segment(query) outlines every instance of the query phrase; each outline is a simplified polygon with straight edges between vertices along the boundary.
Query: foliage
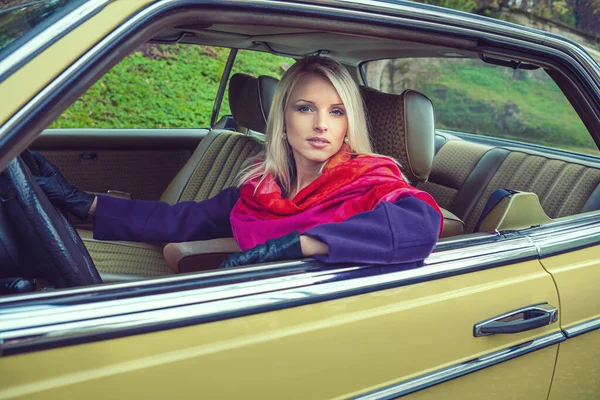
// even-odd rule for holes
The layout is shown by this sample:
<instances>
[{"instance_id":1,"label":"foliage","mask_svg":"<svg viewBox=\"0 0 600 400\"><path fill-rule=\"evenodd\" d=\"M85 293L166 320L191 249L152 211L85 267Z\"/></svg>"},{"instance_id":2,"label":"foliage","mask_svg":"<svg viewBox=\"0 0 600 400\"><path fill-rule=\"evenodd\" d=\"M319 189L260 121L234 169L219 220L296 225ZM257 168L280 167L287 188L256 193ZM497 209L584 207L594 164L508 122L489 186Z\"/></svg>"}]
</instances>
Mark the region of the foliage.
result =
<instances>
[{"instance_id":1,"label":"foliage","mask_svg":"<svg viewBox=\"0 0 600 400\"><path fill-rule=\"evenodd\" d=\"M146 45L123 60L97 82L52 124L51 128L178 128L209 127L210 119L220 80L229 53L229 49L192 45ZM262 74L280 77L283 70L280 66L287 60L266 53L248 52L240 52L239 57L235 64L237 72L249 73L257 76ZM223 113L229 112L226 98Z\"/></svg>"},{"instance_id":2,"label":"foliage","mask_svg":"<svg viewBox=\"0 0 600 400\"><path fill-rule=\"evenodd\" d=\"M500 10L518 9L539 17L560 22L574 28L577 28L597 36L600 35L600 0L467 0L463 1L459 0L414 0L420 2L468 12L472 12L487 16L498 17Z\"/></svg>"}]
</instances>

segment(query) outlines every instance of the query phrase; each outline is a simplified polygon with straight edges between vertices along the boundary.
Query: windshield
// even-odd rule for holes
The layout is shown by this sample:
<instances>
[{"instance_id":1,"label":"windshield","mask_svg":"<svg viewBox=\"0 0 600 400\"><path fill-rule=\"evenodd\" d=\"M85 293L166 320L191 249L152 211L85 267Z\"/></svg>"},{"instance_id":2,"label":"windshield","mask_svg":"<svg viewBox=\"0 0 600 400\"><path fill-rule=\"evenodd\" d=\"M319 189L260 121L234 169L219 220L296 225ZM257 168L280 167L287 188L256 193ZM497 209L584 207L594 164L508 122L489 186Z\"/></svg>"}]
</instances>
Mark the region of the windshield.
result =
<instances>
[{"instance_id":1,"label":"windshield","mask_svg":"<svg viewBox=\"0 0 600 400\"><path fill-rule=\"evenodd\" d=\"M82 0L40 0L36 1L28 0L0 0L0 58L10 52L7 48L15 41L35 28L42 29L50 22L60 17L67 8L71 9L74 4L81 4Z\"/></svg>"}]
</instances>

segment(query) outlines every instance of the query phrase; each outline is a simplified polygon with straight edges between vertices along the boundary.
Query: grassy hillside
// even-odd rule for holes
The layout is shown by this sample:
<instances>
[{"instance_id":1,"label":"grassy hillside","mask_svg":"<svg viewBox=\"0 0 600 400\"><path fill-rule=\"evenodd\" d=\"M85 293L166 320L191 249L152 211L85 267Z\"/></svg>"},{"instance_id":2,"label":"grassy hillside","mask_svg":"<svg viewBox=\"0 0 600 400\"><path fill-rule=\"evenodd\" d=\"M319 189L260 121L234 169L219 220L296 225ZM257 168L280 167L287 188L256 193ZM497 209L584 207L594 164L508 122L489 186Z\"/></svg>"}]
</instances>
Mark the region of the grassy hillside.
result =
<instances>
[{"instance_id":1,"label":"grassy hillside","mask_svg":"<svg viewBox=\"0 0 600 400\"><path fill-rule=\"evenodd\" d=\"M210 118L220 79L229 53L227 49L204 46L182 45L171 46L163 45L146 45L123 60L97 82L58 119L52 124L51 128L182 128L209 127ZM294 61L264 53L240 51L236 60L234 71L257 75L269 75L280 78L286 64ZM221 115L229 113L227 96L221 111Z\"/></svg>"},{"instance_id":2,"label":"grassy hillside","mask_svg":"<svg viewBox=\"0 0 600 400\"><path fill-rule=\"evenodd\" d=\"M419 89L425 93L431 93L437 108L438 127L473 133L485 134L540 144L579 147L587 147L593 143L587 130L561 91L543 71L514 71L508 68L469 63L446 63L443 71L435 81L422 83Z\"/></svg>"}]
</instances>

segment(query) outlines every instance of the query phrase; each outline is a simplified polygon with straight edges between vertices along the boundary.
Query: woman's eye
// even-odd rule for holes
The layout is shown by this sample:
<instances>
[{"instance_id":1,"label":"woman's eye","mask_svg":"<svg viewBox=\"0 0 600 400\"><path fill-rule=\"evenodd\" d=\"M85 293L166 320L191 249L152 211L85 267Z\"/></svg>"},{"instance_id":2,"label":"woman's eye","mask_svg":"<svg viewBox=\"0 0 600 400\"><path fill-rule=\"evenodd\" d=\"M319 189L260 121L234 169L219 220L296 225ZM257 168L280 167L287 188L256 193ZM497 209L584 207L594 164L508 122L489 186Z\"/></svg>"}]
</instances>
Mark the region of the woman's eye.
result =
<instances>
[{"instance_id":1,"label":"woman's eye","mask_svg":"<svg viewBox=\"0 0 600 400\"><path fill-rule=\"evenodd\" d=\"M303 112L307 112L311 111L310 107L306 106L299 106L298 109L298 111Z\"/></svg>"},{"instance_id":2,"label":"woman's eye","mask_svg":"<svg viewBox=\"0 0 600 400\"><path fill-rule=\"evenodd\" d=\"M337 116L341 116L345 114L344 113L343 110L339 109L335 109L331 111L331 113Z\"/></svg>"}]
</instances>

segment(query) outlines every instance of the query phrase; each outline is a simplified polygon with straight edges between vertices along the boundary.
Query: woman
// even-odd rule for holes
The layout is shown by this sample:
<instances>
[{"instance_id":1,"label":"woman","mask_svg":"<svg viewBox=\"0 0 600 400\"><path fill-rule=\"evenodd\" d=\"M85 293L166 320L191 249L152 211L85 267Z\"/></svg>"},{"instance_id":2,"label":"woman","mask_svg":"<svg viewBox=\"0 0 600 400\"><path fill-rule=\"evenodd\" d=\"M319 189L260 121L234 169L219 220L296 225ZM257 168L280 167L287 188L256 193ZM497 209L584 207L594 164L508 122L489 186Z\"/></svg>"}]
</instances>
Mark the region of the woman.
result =
<instances>
[{"instance_id":1,"label":"woman","mask_svg":"<svg viewBox=\"0 0 600 400\"><path fill-rule=\"evenodd\" d=\"M88 194L70 185L57 169L40 155L36 155L43 173L38 182L51 201L84 219L88 214L95 215L94 235L95 239L152 242L180 242L234 236L243 252L231 255L221 266L226 267L311 256L320 261L333 263L344 262L383 264L421 261L428 256L441 233L443 221L441 211L431 196L408 185L403 178L397 163L389 158L372 154L368 138L365 114L358 88L345 68L331 58L311 56L300 60L284 74L275 94L266 129L266 151L240 176L239 187L226 189L213 198L202 202L184 202L174 205L153 201L125 200Z\"/></svg>"}]
</instances>

